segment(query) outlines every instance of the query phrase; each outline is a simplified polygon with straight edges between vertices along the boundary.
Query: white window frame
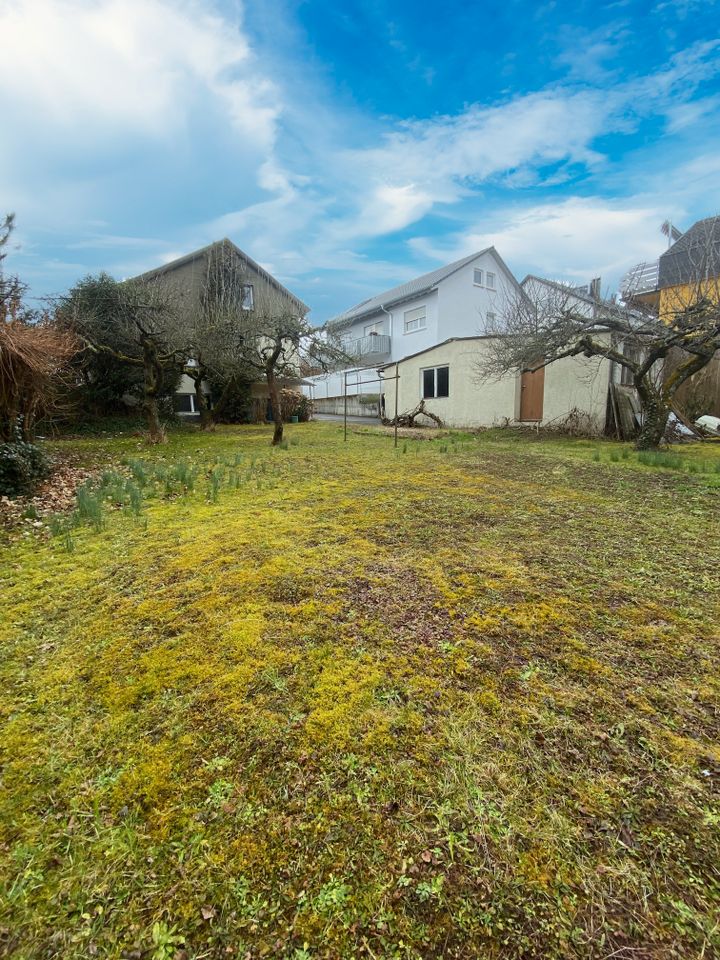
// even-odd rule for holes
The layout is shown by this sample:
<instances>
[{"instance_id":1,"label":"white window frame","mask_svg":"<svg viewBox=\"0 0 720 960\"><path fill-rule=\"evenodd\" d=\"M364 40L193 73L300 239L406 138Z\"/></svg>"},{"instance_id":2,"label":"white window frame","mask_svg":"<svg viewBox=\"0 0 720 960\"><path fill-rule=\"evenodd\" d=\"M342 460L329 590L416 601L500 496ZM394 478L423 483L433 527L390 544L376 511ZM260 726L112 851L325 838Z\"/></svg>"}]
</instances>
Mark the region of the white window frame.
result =
<instances>
[{"instance_id":1,"label":"white window frame","mask_svg":"<svg viewBox=\"0 0 720 960\"><path fill-rule=\"evenodd\" d=\"M382 334L383 330L383 321L379 320L365 326L363 335L366 336Z\"/></svg>"},{"instance_id":2,"label":"white window frame","mask_svg":"<svg viewBox=\"0 0 720 960\"><path fill-rule=\"evenodd\" d=\"M473 285L481 287L484 286L484 271L480 268L473 268Z\"/></svg>"},{"instance_id":3,"label":"white window frame","mask_svg":"<svg viewBox=\"0 0 720 960\"><path fill-rule=\"evenodd\" d=\"M241 308L249 311L254 309L254 290L252 284L243 284L242 291L242 299Z\"/></svg>"},{"instance_id":4,"label":"white window frame","mask_svg":"<svg viewBox=\"0 0 720 960\"><path fill-rule=\"evenodd\" d=\"M420 399L426 399L443 400L449 398L449 364L440 364L433 367L421 368L420 373ZM437 373L438 369L444 369L448 370L448 396L438 397L437 392ZM433 397L424 397L424 375L428 370L433 370Z\"/></svg>"},{"instance_id":5,"label":"white window frame","mask_svg":"<svg viewBox=\"0 0 720 960\"><path fill-rule=\"evenodd\" d=\"M495 287L496 273L489 271L485 271L485 285L487 289L495 290L496 286Z\"/></svg>"},{"instance_id":6,"label":"white window frame","mask_svg":"<svg viewBox=\"0 0 720 960\"><path fill-rule=\"evenodd\" d=\"M403 330L404 334L408 334L416 332L426 329L427 323L426 310L426 305L403 313ZM413 323L415 326L408 326Z\"/></svg>"},{"instance_id":7,"label":"white window frame","mask_svg":"<svg viewBox=\"0 0 720 960\"><path fill-rule=\"evenodd\" d=\"M486 314L486 321L489 323L494 322L497 318L497 316L495 312L489 311Z\"/></svg>"}]
</instances>

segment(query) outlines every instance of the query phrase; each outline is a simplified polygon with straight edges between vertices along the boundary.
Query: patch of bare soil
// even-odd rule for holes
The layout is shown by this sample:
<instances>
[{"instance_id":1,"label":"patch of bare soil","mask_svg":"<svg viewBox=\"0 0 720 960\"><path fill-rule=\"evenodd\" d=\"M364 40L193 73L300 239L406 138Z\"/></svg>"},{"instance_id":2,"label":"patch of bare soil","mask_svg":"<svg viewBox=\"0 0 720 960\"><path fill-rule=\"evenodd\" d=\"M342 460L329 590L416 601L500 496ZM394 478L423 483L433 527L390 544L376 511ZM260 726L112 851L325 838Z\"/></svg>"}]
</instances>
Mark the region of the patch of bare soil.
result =
<instances>
[{"instance_id":1,"label":"patch of bare soil","mask_svg":"<svg viewBox=\"0 0 720 960\"><path fill-rule=\"evenodd\" d=\"M398 437L409 439L422 440L431 440L447 436L451 433L449 429L432 428L423 426L412 427L414 428L402 427L397 428ZM355 433L364 434L394 436L395 428L382 426L375 427L371 426L363 427L350 427L351 432Z\"/></svg>"}]
</instances>

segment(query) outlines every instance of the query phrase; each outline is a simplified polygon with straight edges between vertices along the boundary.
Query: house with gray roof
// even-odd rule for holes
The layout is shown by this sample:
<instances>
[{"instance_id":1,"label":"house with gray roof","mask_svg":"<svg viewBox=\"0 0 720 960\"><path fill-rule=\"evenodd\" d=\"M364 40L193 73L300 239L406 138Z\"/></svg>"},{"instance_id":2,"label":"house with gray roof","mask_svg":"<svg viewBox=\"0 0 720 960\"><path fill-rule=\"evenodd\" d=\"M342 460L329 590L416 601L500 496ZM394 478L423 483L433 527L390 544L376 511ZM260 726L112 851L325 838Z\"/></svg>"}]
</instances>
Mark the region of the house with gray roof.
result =
<instances>
[{"instance_id":1,"label":"house with gray roof","mask_svg":"<svg viewBox=\"0 0 720 960\"><path fill-rule=\"evenodd\" d=\"M348 395L354 398L381 393L377 383L373 384L378 366L399 360L452 338L474 337L483 332L487 320L500 312L508 297L517 295L520 288L514 276L494 247L489 247L368 298L327 322L328 332L342 342L344 350L357 364L348 373ZM338 411L345 388L343 371L338 374L311 378L317 411L330 413Z\"/></svg>"}]
</instances>

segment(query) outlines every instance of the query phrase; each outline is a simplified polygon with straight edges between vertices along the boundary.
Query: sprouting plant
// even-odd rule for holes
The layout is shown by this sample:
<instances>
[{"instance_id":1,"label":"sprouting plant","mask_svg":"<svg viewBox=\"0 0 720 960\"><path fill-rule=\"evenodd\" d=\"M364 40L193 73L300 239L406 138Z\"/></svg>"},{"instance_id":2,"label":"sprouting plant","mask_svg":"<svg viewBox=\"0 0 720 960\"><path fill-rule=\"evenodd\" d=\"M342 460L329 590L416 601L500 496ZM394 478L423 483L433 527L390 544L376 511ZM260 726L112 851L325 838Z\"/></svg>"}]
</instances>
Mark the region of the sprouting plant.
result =
<instances>
[{"instance_id":1,"label":"sprouting plant","mask_svg":"<svg viewBox=\"0 0 720 960\"><path fill-rule=\"evenodd\" d=\"M49 522L49 528L52 536L58 536L65 531L65 525L63 521L58 517L52 516Z\"/></svg>"},{"instance_id":2,"label":"sprouting plant","mask_svg":"<svg viewBox=\"0 0 720 960\"><path fill-rule=\"evenodd\" d=\"M79 518L89 521L95 530L99 531L103 529L104 523L101 497L99 492L92 490L88 484L85 484L77 490L76 497L76 511Z\"/></svg>"},{"instance_id":3,"label":"sprouting plant","mask_svg":"<svg viewBox=\"0 0 720 960\"><path fill-rule=\"evenodd\" d=\"M312 904L316 911L322 914L332 913L338 908L342 907L348 899L350 894L350 889L347 884L335 878L331 877L331 879L324 885L313 899Z\"/></svg>"},{"instance_id":4,"label":"sprouting plant","mask_svg":"<svg viewBox=\"0 0 720 960\"><path fill-rule=\"evenodd\" d=\"M444 879L443 875L437 875L429 881L423 881L419 883L416 888L416 894L420 900L424 902L438 897L442 890Z\"/></svg>"},{"instance_id":5,"label":"sprouting plant","mask_svg":"<svg viewBox=\"0 0 720 960\"><path fill-rule=\"evenodd\" d=\"M132 475L141 488L145 486L149 483L149 479L145 464L141 461L135 460L131 460L127 463L130 468Z\"/></svg>"},{"instance_id":6,"label":"sprouting plant","mask_svg":"<svg viewBox=\"0 0 720 960\"><path fill-rule=\"evenodd\" d=\"M222 779L218 779L210 786L206 803L211 806L216 807L220 807L230 799L234 791L234 785L229 781Z\"/></svg>"},{"instance_id":7,"label":"sprouting plant","mask_svg":"<svg viewBox=\"0 0 720 960\"><path fill-rule=\"evenodd\" d=\"M231 762L229 758L225 756L218 756L204 762L207 769L213 772L220 772L228 766Z\"/></svg>"},{"instance_id":8,"label":"sprouting plant","mask_svg":"<svg viewBox=\"0 0 720 960\"><path fill-rule=\"evenodd\" d=\"M184 937L178 934L176 926L169 927L165 922L157 922L153 925L152 932L153 951L152 956L153 960L171 960L175 955L177 947L183 945L185 941Z\"/></svg>"},{"instance_id":9,"label":"sprouting plant","mask_svg":"<svg viewBox=\"0 0 720 960\"><path fill-rule=\"evenodd\" d=\"M128 479L125 486L125 492L127 496L130 509L134 515L138 516L142 509L143 498L141 488L132 481Z\"/></svg>"}]
</instances>

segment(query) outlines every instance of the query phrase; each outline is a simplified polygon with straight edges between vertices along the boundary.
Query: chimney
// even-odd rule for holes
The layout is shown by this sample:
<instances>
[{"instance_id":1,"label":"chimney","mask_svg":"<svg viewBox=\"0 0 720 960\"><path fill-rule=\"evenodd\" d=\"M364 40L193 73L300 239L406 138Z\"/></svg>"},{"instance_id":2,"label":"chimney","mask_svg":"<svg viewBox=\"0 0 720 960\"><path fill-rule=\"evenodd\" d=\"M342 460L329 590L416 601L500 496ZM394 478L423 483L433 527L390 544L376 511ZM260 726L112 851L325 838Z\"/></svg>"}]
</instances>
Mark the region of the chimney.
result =
<instances>
[{"instance_id":1,"label":"chimney","mask_svg":"<svg viewBox=\"0 0 720 960\"><path fill-rule=\"evenodd\" d=\"M599 301L601 298L601 278L597 277L592 279L590 283L590 295L594 300Z\"/></svg>"}]
</instances>

